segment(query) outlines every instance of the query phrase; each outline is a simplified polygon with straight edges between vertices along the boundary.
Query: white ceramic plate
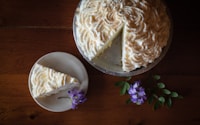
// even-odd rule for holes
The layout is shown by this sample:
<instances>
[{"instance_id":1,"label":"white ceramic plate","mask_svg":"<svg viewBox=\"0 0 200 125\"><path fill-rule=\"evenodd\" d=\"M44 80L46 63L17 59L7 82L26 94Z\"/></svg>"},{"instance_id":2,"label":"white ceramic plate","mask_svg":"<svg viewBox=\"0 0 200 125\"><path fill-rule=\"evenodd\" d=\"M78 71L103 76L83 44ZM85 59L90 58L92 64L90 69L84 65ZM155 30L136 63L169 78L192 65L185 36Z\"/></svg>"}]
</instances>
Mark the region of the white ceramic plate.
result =
<instances>
[{"instance_id":1,"label":"white ceramic plate","mask_svg":"<svg viewBox=\"0 0 200 125\"><path fill-rule=\"evenodd\" d=\"M61 72L69 74L72 76L76 77L81 83L81 85L80 89L84 91L85 93L87 92L88 84L88 75L86 70L83 64L74 56L68 53L60 52L53 52L45 55L38 59L35 64L37 63L54 69ZM67 91L60 91L62 92L43 98L33 98L38 105L45 109L49 111L56 112L62 112L71 109L71 101L68 100L70 99L64 98L58 99L58 97L66 97L67 95ZM32 91L30 77L31 76L34 65L33 66L29 74L28 84L31 95L32 95Z\"/></svg>"}]
</instances>

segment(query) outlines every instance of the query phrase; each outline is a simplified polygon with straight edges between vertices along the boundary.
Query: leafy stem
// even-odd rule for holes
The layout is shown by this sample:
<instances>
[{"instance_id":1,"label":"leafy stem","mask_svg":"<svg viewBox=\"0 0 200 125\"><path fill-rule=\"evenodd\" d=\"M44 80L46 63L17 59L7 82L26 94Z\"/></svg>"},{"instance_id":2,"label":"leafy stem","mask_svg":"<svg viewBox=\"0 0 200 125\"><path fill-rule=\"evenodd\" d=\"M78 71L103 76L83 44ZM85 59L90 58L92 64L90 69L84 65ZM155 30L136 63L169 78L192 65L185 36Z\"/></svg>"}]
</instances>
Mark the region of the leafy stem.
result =
<instances>
[{"instance_id":1,"label":"leafy stem","mask_svg":"<svg viewBox=\"0 0 200 125\"><path fill-rule=\"evenodd\" d=\"M154 104L154 110L156 110L162 106L172 107L172 99L180 99L184 97L182 96L176 92L174 91L169 90L163 82L160 82L161 77L158 75L154 75L153 78L155 82L155 87L149 89L149 91L148 96L149 94L148 100L149 104L155 103Z\"/></svg>"},{"instance_id":2,"label":"leafy stem","mask_svg":"<svg viewBox=\"0 0 200 125\"><path fill-rule=\"evenodd\" d=\"M124 81L120 81L115 83L115 86L120 87L120 95L130 94L130 98L125 102L128 104L132 102L138 104L142 104L145 99L146 101L146 94L147 96L147 100L149 104L154 104L153 109L156 110L163 106L167 106L167 107L171 108L173 104L173 100L176 99L180 99L184 98L177 92L169 90L163 82L161 82L161 76L159 75L155 75L148 79L144 81L148 82L153 83L153 86L149 86L144 92L144 88L140 86L140 81L134 81L133 84L128 83L131 81L131 77L126 78ZM141 100L143 101L139 102L139 99Z\"/></svg>"}]
</instances>

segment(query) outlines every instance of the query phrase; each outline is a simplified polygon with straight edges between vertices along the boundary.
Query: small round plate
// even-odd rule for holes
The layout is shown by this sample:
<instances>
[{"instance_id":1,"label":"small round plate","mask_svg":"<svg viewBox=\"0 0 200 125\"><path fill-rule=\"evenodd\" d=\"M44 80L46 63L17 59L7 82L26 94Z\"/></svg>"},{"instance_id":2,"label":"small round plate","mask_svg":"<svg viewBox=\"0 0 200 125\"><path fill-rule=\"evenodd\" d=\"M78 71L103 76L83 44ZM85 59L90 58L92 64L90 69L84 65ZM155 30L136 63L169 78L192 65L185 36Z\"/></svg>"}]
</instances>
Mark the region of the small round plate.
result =
<instances>
[{"instance_id":1,"label":"small round plate","mask_svg":"<svg viewBox=\"0 0 200 125\"><path fill-rule=\"evenodd\" d=\"M60 52L51 52L53 53L49 53L43 56L35 62L29 74L28 84L30 93L31 93L32 96L31 80L30 79L34 65L37 63L47 67L49 67L56 70L70 75L77 78L81 83L80 89L84 91L86 94L88 87L88 75L86 70L84 66L80 61L79 59L78 59L74 56L68 53ZM42 98L33 98L36 103L43 108L49 111L56 112L61 112L66 111L71 109L71 105L72 105L70 100L66 98L58 98L61 97L67 97L67 93L66 91L62 91L58 93L53 95Z\"/></svg>"}]
</instances>

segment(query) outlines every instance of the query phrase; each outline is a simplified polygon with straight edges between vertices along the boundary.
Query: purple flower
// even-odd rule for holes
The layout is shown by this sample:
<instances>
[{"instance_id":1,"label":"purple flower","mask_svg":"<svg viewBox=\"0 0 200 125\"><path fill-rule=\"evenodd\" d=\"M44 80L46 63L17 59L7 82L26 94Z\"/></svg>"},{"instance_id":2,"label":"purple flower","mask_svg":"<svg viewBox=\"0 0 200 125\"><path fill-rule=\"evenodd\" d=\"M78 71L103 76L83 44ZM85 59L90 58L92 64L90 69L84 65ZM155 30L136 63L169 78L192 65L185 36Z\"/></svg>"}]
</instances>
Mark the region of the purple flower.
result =
<instances>
[{"instance_id":1,"label":"purple flower","mask_svg":"<svg viewBox=\"0 0 200 125\"><path fill-rule=\"evenodd\" d=\"M80 91L79 89L75 88L73 89L68 91L68 94L72 101L72 107L70 108L75 109L76 109L78 104L84 103L87 99L86 99L84 91Z\"/></svg>"},{"instance_id":2,"label":"purple flower","mask_svg":"<svg viewBox=\"0 0 200 125\"><path fill-rule=\"evenodd\" d=\"M128 91L128 93L131 97L131 101L134 103L138 104L139 105L143 104L146 99L147 99L146 94L144 88L140 86L141 84L141 82L139 81L135 81L134 83L130 85L130 87Z\"/></svg>"}]
</instances>

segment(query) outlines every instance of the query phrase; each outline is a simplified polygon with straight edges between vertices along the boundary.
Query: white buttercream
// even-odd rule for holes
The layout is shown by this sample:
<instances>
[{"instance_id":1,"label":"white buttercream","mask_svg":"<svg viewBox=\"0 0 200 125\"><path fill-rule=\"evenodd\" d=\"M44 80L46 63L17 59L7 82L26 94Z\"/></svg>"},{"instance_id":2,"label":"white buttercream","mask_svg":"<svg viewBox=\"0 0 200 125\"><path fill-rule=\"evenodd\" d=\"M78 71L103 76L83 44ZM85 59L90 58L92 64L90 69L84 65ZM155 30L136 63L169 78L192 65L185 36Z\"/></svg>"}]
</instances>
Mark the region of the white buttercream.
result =
<instances>
[{"instance_id":1,"label":"white buttercream","mask_svg":"<svg viewBox=\"0 0 200 125\"><path fill-rule=\"evenodd\" d=\"M59 91L64 90L70 87L77 86L79 85L79 81L75 78L70 76L71 75L66 74L56 71L53 69L46 67L43 66L39 64L35 64L32 70L31 78L31 82L32 94L34 98L46 96L48 96L52 94L58 93Z\"/></svg>"},{"instance_id":2,"label":"white buttercream","mask_svg":"<svg viewBox=\"0 0 200 125\"><path fill-rule=\"evenodd\" d=\"M82 0L80 6L77 10L76 15L76 30L77 42L83 53L89 60L91 60L96 57L111 45L112 41L120 31L123 26L122 52L122 69L127 72L134 70L143 66L146 67L150 63L160 56L163 47L166 46L169 36L170 25L170 21L165 8L164 4L159 0L102 0Z\"/></svg>"}]
</instances>

